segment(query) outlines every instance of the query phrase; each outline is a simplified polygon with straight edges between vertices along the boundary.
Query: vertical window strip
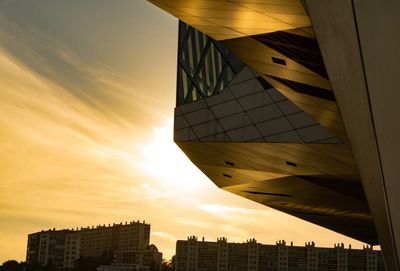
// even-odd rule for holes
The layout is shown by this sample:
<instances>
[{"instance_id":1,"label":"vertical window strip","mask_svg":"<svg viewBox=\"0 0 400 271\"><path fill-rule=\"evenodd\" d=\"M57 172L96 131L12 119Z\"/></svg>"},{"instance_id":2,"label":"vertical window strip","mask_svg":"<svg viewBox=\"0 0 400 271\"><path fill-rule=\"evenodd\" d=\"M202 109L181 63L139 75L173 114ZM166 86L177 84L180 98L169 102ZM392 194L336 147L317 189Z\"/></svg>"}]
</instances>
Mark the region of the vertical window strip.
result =
<instances>
[{"instance_id":1,"label":"vertical window strip","mask_svg":"<svg viewBox=\"0 0 400 271\"><path fill-rule=\"evenodd\" d=\"M213 65L215 62L216 64L214 55L215 51L214 44L212 43L210 47L211 51L210 49L211 60L212 72L212 87L213 91L215 90L215 86L217 78L216 72L215 65Z\"/></svg>"},{"instance_id":2,"label":"vertical window strip","mask_svg":"<svg viewBox=\"0 0 400 271\"><path fill-rule=\"evenodd\" d=\"M188 94L186 97L186 98L184 103L186 103L184 104L189 103L193 101L192 97L192 93L191 89L189 89ZM192 87L193 89L193 84Z\"/></svg>"},{"instance_id":3,"label":"vertical window strip","mask_svg":"<svg viewBox=\"0 0 400 271\"><path fill-rule=\"evenodd\" d=\"M189 55L188 56L189 60L189 64L190 74L191 75L193 76L194 72L193 53L192 40L191 36L192 38L192 33L191 33L188 39L188 46L187 46L189 51Z\"/></svg>"},{"instance_id":4,"label":"vertical window strip","mask_svg":"<svg viewBox=\"0 0 400 271\"><path fill-rule=\"evenodd\" d=\"M195 86L192 91L192 101L196 101L197 99L197 92Z\"/></svg>"},{"instance_id":5,"label":"vertical window strip","mask_svg":"<svg viewBox=\"0 0 400 271\"><path fill-rule=\"evenodd\" d=\"M182 59L184 63L185 61L185 55L183 51L182 53Z\"/></svg>"},{"instance_id":6,"label":"vertical window strip","mask_svg":"<svg viewBox=\"0 0 400 271\"><path fill-rule=\"evenodd\" d=\"M210 87L210 76L208 67L207 56L208 56L207 52L209 49L209 45L211 41L208 38L206 43L205 48L203 52L203 67L202 71L205 77L205 79L207 87L207 92L209 91Z\"/></svg>"},{"instance_id":7,"label":"vertical window strip","mask_svg":"<svg viewBox=\"0 0 400 271\"><path fill-rule=\"evenodd\" d=\"M224 80L226 72L225 71L228 66L225 61L221 72L219 73L217 82L216 83L216 87L214 91L214 94L216 94L222 91L224 87L225 83Z\"/></svg>"},{"instance_id":8,"label":"vertical window strip","mask_svg":"<svg viewBox=\"0 0 400 271\"><path fill-rule=\"evenodd\" d=\"M207 96L211 96L213 93L213 91L210 83L208 79L207 84ZM208 71L207 67L204 67L204 71L206 72Z\"/></svg>"},{"instance_id":9,"label":"vertical window strip","mask_svg":"<svg viewBox=\"0 0 400 271\"><path fill-rule=\"evenodd\" d=\"M200 54L200 49L199 36L199 32L197 31L195 31L195 43L194 43L196 50L196 61L197 65L199 64L201 55Z\"/></svg>"},{"instance_id":10,"label":"vertical window strip","mask_svg":"<svg viewBox=\"0 0 400 271\"><path fill-rule=\"evenodd\" d=\"M204 62L203 66L206 73L206 78L208 87L211 89L211 84L212 86L211 82L212 82L210 71L210 62L209 64L210 60L208 52L205 56ZM208 47L208 51L209 53L209 48L211 47Z\"/></svg>"},{"instance_id":11,"label":"vertical window strip","mask_svg":"<svg viewBox=\"0 0 400 271\"><path fill-rule=\"evenodd\" d=\"M198 34L196 42L198 46L199 50L199 62L197 66L196 73L196 82L198 82L199 86L199 94L202 94L203 98L207 96L207 90L208 88L207 79L204 73L205 58L206 54L206 49L207 47L203 48L202 47L200 52L200 46L205 43L205 47L208 44L203 41L208 38L205 35L198 31L195 32Z\"/></svg>"},{"instance_id":12,"label":"vertical window strip","mask_svg":"<svg viewBox=\"0 0 400 271\"><path fill-rule=\"evenodd\" d=\"M181 59L179 59L179 62L184 65L186 65L187 61L187 56L186 52L187 50L187 46L184 45L181 49L179 53L180 53Z\"/></svg>"},{"instance_id":13,"label":"vertical window strip","mask_svg":"<svg viewBox=\"0 0 400 271\"><path fill-rule=\"evenodd\" d=\"M198 67L197 75L197 79L199 83L199 89L203 95L204 96L206 96L206 87L207 89L206 83L202 75L202 73L203 65Z\"/></svg>"},{"instance_id":14,"label":"vertical window strip","mask_svg":"<svg viewBox=\"0 0 400 271\"><path fill-rule=\"evenodd\" d=\"M217 93L214 94L216 94L222 91L225 87L224 81L225 81L223 77L220 84L220 88L219 86Z\"/></svg>"},{"instance_id":15,"label":"vertical window strip","mask_svg":"<svg viewBox=\"0 0 400 271\"><path fill-rule=\"evenodd\" d=\"M186 73L181 67L182 80L183 90L184 98L186 99L188 92L188 82Z\"/></svg>"},{"instance_id":16,"label":"vertical window strip","mask_svg":"<svg viewBox=\"0 0 400 271\"><path fill-rule=\"evenodd\" d=\"M205 94L205 87L203 81L202 83L202 79L200 75L199 74L196 78L198 82L199 90L199 92L203 93L204 94ZM206 96L206 95L202 95L205 96Z\"/></svg>"},{"instance_id":17,"label":"vertical window strip","mask_svg":"<svg viewBox=\"0 0 400 271\"><path fill-rule=\"evenodd\" d=\"M177 89L177 95L176 99L177 105L183 104L185 100L184 94L183 77L182 73L183 71L179 64L178 67L178 72Z\"/></svg>"},{"instance_id":18,"label":"vertical window strip","mask_svg":"<svg viewBox=\"0 0 400 271\"><path fill-rule=\"evenodd\" d=\"M218 55L216 54L217 50L215 45L213 42L213 48L211 54L212 54L212 58L213 68L215 73L214 74L214 84L213 88L214 92L219 78L219 70L218 59Z\"/></svg>"},{"instance_id":19,"label":"vertical window strip","mask_svg":"<svg viewBox=\"0 0 400 271\"><path fill-rule=\"evenodd\" d=\"M221 73L223 69L222 58L221 54L217 48L216 53L218 57L219 70L218 73Z\"/></svg>"}]
</instances>

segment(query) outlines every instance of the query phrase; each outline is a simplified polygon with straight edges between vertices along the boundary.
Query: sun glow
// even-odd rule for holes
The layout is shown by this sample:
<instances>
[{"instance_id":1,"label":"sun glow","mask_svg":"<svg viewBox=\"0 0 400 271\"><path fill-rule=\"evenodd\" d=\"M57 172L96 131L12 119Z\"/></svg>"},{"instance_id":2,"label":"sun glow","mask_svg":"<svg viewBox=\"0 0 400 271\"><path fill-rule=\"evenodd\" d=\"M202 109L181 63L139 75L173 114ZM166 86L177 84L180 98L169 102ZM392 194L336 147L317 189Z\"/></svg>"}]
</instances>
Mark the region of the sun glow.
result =
<instances>
[{"instance_id":1,"label":"sun glow","mask_svg":"<svg viewBox=\"0 0 400 271\"><path fill-rule=\"evenodd\" d=\"M195 166L173 141L173 121L169 119L164 126L154 129L152 137L149 142L142 147L142 151L144 159L142 166L142 169L148 173L149 175L162 182L163 185L179 190L194 190L209 187L211 181Z\"/></svg>"}]
</instances>

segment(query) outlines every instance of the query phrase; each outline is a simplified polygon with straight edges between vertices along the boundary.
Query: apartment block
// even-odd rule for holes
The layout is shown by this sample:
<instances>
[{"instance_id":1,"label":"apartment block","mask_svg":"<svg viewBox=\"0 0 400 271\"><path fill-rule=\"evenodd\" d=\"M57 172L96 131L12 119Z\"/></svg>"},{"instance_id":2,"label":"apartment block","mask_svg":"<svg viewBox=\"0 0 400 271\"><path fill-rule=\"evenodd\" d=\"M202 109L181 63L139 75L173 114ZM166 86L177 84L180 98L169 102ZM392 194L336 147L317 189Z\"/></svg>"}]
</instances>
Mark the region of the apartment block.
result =
<instances>
[{"instance_id":1,"label":"apartment block","mask_svg":"<svg viewBox=\"0 0 400 271\"><path fill-rule=\"evenodd\" d=\"M93 227L82 228L78 231L79 233L81 244L81 254L83 257L94 256L100 256L104 251L131 250L144 250L149 246L150 236L150 225L144 223L132 221L128 223L128 222L117 224L100 225L96 227L92 226Z\"/></svg>"},{"instance_id":2,"label":"apartment block","mask_svg":"<svg viewBox=\"0 0 400 271\"><path fill-rule=\"evenodd\" d=\"M216 242L201 240L194 236L190 236L187 240L178 240L176 246L176 271L284 271L348 271L358 270L379 271L384 270L384 265L381 251L375 250L370 246L366 246L362 249L345 248L343 244L335 244L333 248L316 247L314 242L309 242L302 246L296 246L292 243L288 244L284 241L279 241L274 245L267 245L259 243L253 238L244 243L236 243L228 242L226 238L218 238Z\"/></svg>"},{"instance_id":3,"label":"apartment block","mask_svg":"<svg viewBox=\"0 0 400 271\"><path fill-rule=\"evenodd\" d=\"M66 269L75 267L80 257L98 257L108 252L114 255L118 255L126 251L136 251L148 255L144 252L153 252L151 246L149 246L150 238L150 225L144 222L134 221L124 223L93 226L84 228L56 230L55 229L29 234L28 239L26 261L32 264L50 265L57 269Z\"/></svg>"},{"instance_id":4,"label":"apartment block","mask_svg":"<svg viewBox=\"0 0 400 271\"><path fill-rule=\"evenodd\" d=\"M31 234L28 237L28 243L26 259L27 262L33 264L52 265L57 268L71 268L79 257L79 237L75 231L71 230L56 230L55 229Z\"/></svg>"}]
</instances>

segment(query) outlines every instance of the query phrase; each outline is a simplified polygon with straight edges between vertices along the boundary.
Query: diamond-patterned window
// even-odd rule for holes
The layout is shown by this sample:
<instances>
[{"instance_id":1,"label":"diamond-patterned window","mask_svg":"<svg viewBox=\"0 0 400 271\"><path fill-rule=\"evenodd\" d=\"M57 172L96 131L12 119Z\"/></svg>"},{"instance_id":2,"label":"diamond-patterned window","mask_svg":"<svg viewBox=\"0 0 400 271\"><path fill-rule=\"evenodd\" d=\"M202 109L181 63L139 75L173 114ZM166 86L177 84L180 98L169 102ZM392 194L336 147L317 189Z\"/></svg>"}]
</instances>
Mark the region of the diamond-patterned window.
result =
<instances>
[{"instance_id":1,"label":"diamond-patterned window","mask_svg":"<svg viewBox=\"0 0 400 271\"><path fill-rule=\"evenodd\" d=\"M182 22L180 22L179 27L178 73L177 84L177 105L181 105L214 95L222 91L234 77L245 65L231 53L216 41Z\"/></svg>"}]
</instances>

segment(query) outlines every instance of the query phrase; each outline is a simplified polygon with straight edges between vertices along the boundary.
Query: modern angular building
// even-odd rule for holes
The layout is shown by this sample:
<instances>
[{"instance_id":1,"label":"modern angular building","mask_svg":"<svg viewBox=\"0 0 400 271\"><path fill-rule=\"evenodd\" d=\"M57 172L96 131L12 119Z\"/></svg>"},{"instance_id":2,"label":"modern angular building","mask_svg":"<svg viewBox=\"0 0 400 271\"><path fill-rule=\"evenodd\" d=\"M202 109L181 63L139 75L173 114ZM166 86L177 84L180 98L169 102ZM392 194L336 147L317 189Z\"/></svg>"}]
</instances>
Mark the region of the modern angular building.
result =
<instances>
[{"instance_id":1,"label":"modern angular building","mask_svg":"<svg viewBox=\"0 0 400 271\"><path fill-rule=\"evenodd\" d=\"M182 271L258 271L325 271L366 270L373 271L384 270L384 266L381 252L374 250L370 247L365 247L361 249L344 248L344 244L335 244L333 248L328 248L316 247L314 242L309 242L302 246L294 246L293 243L287 244L284 240L276 242L276 245L269 245L258 243L255 239L251 239L244 243L236 243L228 242L226 238L218 238L217 242L199 240L194 235L185 240L178 240L176 246L176 252L175 271Z\"/></svg>"},{"instance_id":2,"label":"modern angular building","mask_svg":"<svg viewBox=\"0 0 400 271\"><path fill-rule=\"evenodd\" d=\"M400 2L392 0L379 1L345 0L218 0L149 0L154 4L180 19L178 49L177 98L175 113L175 141L186 154L218 187L281 211L373 245L378 244L383 248L387 270L400 270L400 167L398 156L400 152L400 106L400 93L397 81L399 77L400 49Z\"/></svg>"}]
</instances>

